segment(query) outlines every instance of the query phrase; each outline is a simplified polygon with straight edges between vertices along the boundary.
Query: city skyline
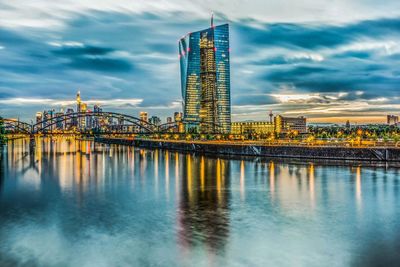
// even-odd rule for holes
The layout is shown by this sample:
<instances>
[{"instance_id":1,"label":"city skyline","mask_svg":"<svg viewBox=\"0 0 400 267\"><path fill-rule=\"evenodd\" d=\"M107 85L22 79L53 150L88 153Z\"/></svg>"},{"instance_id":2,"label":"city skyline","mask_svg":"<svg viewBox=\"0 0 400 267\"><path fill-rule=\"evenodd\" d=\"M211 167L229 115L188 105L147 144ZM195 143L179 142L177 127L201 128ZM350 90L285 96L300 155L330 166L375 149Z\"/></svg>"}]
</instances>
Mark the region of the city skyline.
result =
<instances>
[{"instance_id":1,"label":"city skyline","mask_svg":"<svg viewBox=\"0 0 400 267\"><path fill-rule=\"evenodd\" d=\"M201 5L196 1L183 8L179 7L179 1L169 5L153 5L140 2L134 4L122 2L118 7L107 1L95 7L91 1L84 4L53 4L19 5L0 1L1 5L0 50L0 72L2 79L0 86L0 114L6 117L18 117L22 120L30 120L36 111L68 105L73 101L70 97L79 89L89 102L98 103L108 110L117 110L129 114L137 114L143 110L163 118L181 107L179 64L177 57L176 41L182 33L204 28L212 9L216 14L216 23L230 22L232 51L231 62L232 121L251 120L266 120L268 111L289 116L306 116L309 122L335 122L344 123L348 118L352 122L378 122L385 123L387 114L400 114L398 90L400 77L395 65L399 57L400 21L395 10L400 10L398 2L390 1L377 11L373 3L361 4L357 1L341 1L335 4L336 11L329 5L324 6L311 1L303 1L301 10L279 10L279 4L273 1L269 4L253 1L253 5L246 7L238 3ZM356 10L360 11L354 19L349 15Z\"/></svg>"}]
</instances>

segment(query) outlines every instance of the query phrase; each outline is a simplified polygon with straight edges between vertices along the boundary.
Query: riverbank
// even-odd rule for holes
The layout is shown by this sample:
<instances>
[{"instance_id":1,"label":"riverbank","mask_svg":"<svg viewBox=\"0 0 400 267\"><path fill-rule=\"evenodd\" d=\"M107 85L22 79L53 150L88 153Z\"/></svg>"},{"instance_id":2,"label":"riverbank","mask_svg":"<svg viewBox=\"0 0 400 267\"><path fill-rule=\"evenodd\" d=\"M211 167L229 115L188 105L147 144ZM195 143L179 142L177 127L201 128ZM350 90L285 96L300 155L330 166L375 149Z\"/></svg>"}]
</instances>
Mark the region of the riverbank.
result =
<instances>
[{"instance_id":1,"label":"riverbank","mask_svg":"<svg viewBox=\"0 0 400 267\"><path fill-rule=\"evenodd\" d=\"M191 141L193 142L184 141L180 142L176 141L146 140L138 139L134 140L114 138L96 138L95 141L101 143L126 145L152 149L158 148L178 151L193 152L205 154L214 154L235 155L263 157L286 158L322 159L341 160L371 161L384 162L400 162L400 148L366 147L345 147L311 146L279 146L275 145L245 144L241 143L233 144L211 142Z\"/></svg>"}]
</instances>

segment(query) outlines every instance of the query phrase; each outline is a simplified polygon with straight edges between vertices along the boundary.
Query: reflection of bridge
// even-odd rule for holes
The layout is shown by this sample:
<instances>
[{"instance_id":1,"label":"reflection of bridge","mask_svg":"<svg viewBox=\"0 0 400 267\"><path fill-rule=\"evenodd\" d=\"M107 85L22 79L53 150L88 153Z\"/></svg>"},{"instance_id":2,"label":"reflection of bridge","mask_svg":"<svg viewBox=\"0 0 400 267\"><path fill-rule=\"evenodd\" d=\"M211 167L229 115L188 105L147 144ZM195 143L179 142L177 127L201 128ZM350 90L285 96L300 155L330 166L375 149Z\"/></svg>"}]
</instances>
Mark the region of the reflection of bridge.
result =
<instances>
[{"instance_id":1,"label":"reflection of bridge","mask_svg":"<svg viewBox=\"0 0 400 267\"><path fill-rule=\"evenodd\" d=\"M184 126L185 122L173 122L157 125L130 115L113 112L76 112L74 113L68 113L53 117L45 118L41 121L31 124L12 119L3 119L6 131L6 132L30 135L39 134L55 134L70 133L103 134L159 134L171 132L180 132L179 125ZM218 124L216 128L220 128Z\"/></svg>"}]
</instances>

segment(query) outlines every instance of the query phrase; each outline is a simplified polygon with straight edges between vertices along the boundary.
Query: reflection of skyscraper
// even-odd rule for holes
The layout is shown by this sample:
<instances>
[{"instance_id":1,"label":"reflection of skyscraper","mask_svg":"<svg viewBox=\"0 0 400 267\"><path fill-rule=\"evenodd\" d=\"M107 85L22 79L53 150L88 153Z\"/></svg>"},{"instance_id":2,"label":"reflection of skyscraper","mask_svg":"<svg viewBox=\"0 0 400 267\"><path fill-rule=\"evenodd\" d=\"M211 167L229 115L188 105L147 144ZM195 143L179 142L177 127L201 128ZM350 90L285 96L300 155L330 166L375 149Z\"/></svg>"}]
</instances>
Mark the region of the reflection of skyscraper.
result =
<instances>
[{"instance_id":1,"label":"reflection of skyscraper","mask_svg":"<svg viewBox=\"0 0 400 267\"><path fill-rule=\"evenodd\" d=\"M183 157L183 174L184 180L182 181L181 190L179 220L182 227L179 233L179 239L182 246L190 246L200 241L212 249L218 250L223 249L227 238L229 234L229 206L230 194L228 189L230 185L229 179L230 175L230 168L229 161L225 160L202 157L195 157L188 154Z\"/></svg>"},{"instance_id":2,"label":"reflection of skyscraper","mask_svg":"<svg viewBox=\"0 0 400 267\"><path fill-rule=\"evenodd\" d=\"M230 74L229 51L229 24L215 26L211 25L211 28L189 34L179 40L179 52L181 71L181 82L183 101L184 119L189 127L196 127L200 126L200 131L205 133L210 132L221 132L226 133L230 132L231 115L230 98Z\"/></svg>"}]
</instances>

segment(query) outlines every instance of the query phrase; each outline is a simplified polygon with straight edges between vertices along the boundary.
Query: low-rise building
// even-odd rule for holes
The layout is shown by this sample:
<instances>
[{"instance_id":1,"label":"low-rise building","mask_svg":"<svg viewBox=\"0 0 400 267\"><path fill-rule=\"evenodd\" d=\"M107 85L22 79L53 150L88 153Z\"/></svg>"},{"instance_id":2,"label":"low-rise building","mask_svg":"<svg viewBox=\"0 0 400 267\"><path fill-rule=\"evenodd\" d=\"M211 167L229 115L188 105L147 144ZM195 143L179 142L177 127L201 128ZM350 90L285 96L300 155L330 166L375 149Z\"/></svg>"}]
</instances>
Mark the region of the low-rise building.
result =
<instances>
[{"instance_id":1,"label":"low-rise building","mask_svg":"<svg viewBox=\"0 0 400 267\"><path fill-rule=\"evenodd\" d=\"M246 121L244 122L232 122L231 127L231 133L234 134L264 134L273 133L274 131L274 124L270 122L264 121Z\"/></svg>"},{"instance_id":2,"label":"low-rise building","mask_svg":"<svg viewBox=\"0 0 400 267\"><path fill-rule=\"evenodd\" d=\"M291 132L296 132L300 134L308 133L307 132L306 118L302 116L300 117L286 117L279 115L274 118L275 130L275 132L279 134L283 134Z\"/></svg>"},{"instance_id":3,"label":"low-rise building","mask_svg":"<svg viewBox=\"0 0 400 267\"><path fill-rule=\"evenodd\" d=\"M399 116L393 115L387 115L387 124L390 125L397 125L399 122Z\"/></svg>"}]
</instances>

